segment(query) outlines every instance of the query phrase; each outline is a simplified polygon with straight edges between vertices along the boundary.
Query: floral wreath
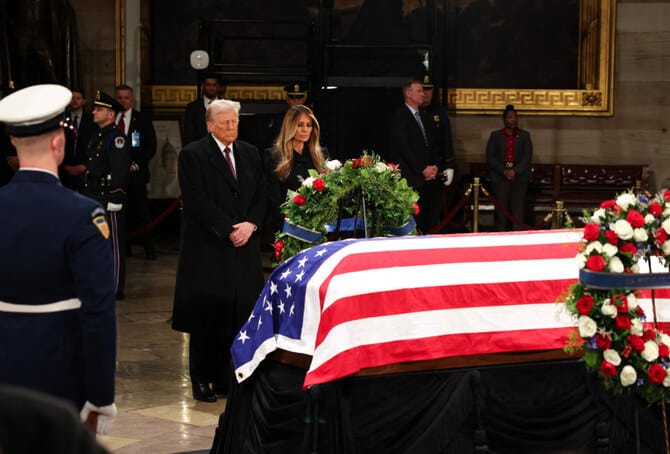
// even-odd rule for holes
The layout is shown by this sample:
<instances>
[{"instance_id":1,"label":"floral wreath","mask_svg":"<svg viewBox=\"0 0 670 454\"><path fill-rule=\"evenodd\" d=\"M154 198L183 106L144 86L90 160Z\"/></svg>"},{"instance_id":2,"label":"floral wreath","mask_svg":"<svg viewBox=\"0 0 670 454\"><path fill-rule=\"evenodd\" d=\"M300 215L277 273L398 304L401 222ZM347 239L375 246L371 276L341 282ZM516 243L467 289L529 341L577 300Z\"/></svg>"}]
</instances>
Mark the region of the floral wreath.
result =
<instances>
[{"instance_id":1,"label":"floral wreath","mask_svg":"<svg viewBox=\"0 0 670 454\"><path fill-rule=\"evenodd\" d=\"M670 400L670 327L657 324L655 310L651 321L637 300L645 295L635 274L639 272L638 260L657 256L667 266L670 256L670 190L666 190L651 198L643 194L622 193L616 199L603 202L591 216L586 212L582 243L577 258L580 268L580 282L571 286L563 297L567 309L576 319L578 326L571 331L565 350L569 352L582 351L587 370L598 374L605 387L617 394L624 393L637 394L650 404ZM667 274L655 275L658 285L646 285L645 289L668 284Z\"/></svg>"},{"instance_id":2,"label":"floral wreath","mask_svg":"<svg viewBox=\"0 0 670 454\"><path fill-rule=\"evenodd\" d=\"M274 263L281 263L304 249L327 241L329 233L348 230L368 230L368 236L404 235L416 232L413 216L418 214L418 194L407 185L406 179L402 178L397 165L383 162L378 156L364 153L361 157L349 160L343 164L336 160L327 161L320 172L310 168L308 177L297 191L289 191L286 202L280 208L285 217L283 231L275 233L274 252ZM364 227L363 218L367 221Z\"/></svg>"}]
</instances>

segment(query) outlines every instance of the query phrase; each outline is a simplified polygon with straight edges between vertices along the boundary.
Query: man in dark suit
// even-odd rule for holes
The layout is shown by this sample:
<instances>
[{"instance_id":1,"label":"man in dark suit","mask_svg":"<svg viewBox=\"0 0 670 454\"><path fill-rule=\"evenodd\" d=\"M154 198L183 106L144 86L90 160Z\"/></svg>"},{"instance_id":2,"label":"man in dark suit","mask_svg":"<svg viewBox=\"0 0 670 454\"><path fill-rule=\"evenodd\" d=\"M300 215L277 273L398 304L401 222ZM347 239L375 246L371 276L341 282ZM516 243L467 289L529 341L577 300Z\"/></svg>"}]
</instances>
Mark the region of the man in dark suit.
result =
<instances>
[{"instance_id":1,"label":"man in dark suit","mask_svg":"<svg viewBox=\"0 0 670 454\"><path fill-rule=\"evenodd\" d=\"M59 176L63 185L80 193L83 188L83 175L86 170L86 149L91 138L98 129L97 125L93 121L93 117L91 113L85 111L86 98L82 89L72 89L72 98L69 108L69 115L73 128L66 130L66 142L65 157L59 169Z\"/></svg>"},{"instance_id":2,"label":"man in dark suit","mask_svg":"<svg viewBox=\"0 0 670 454\"><path fill-rule=\"evenodd\" d=\"M0 100L0 122L6 122L7 131L17 150L20 168L9 184L0 189L0 212L12 214L0 225L0 383L27 387L67 400L86 418L90 412L98 413L98 429L102 431L115 415L114 390L116 331L112 252L109 243L110 233L104 210L97 202L63 187L57 176L57 169L63 158L65 143L63 128L66 124L64 112L72 93L65 87L50 84L30 86Z\"/></svg>"},{"instance_id":3,"label":"man in dark suit","mask_svg":"<svg viewBox=\"0 0 670 454\"><path fill-rule=\"evenodd\" d=\"M502 129L491 132L486 149L486 155L489 175L492 185L493 197L519 221L525 222L525 209L527 188L529 183L533 148L530 134L526 131L518 128L518 115L513 105L507 105L502 115L504 124ZM500 210L496 208L495 215L495 227L497 231L506 231L508 223L507 219ZM523 227L515 222L512 226L513 230L519 230Z\"/></svg>"},{"instance_id":4,"label":"man in dark suit","mask_svg":"<svg viewBox=\"0 0 670 454\"><path fill-rule=\"evenodd\" d=\"M186 145L207 135L207 127L205 115L207 108L211 102L217 99L218 86L218 78L214 75L206 75L201 85L202 97L193 101L187 105L183 123L184 135L183 145Z\"/></svg>"},{"instance_id":5,"label":"man in dark suit","mask_svg":"<svg viewBox=\"0 0 670 454\"><path fill-rule=\"evenodd\" d=\"M179 155L179 181L183 199L183 214L180 251L175 290L172 327L176 330L190 333L189 352L189 366L194 398L208 402L216 402L216 394L226 394L228 381L231 377L230 362L230 347L234 337L251 312L264 283L262 268L258 227L263 221L267 200L267 190L263 174L263 164L257 148L237 139L240 103L222 99L211 103L207 111L207 122L210 134L186 146Z\"/></svg>"},{"instance_id":6,"label":"man in dark suit","mask_svg":"<svg viewBox=\"0 0 670 454\"><path fill-rule=\"evenodd\" d=\"M150 180L149 163L156 153L156 136L151 118L147 115L134 109L135 99L133 89L127 85L120 85L115 88L115 97L117 102L122 105L124 110L117 115L116 122L117 128L126 135L130 146L131 161L130 172L130 179L128 189L128 210L127 221L128 230L141 229L147 227L151 221L150 207L146 187ZM152 234L150 230L140 236L144 245L145 258L151 260L156 259L156 252ZM128 238L127 252L131 252L132 239Z\"/></svg>"},{"instance_id":7,"label":"man in dark suit","mask_svg":"<svg viewBox=\"0 0 670 454\"><path fill-rule=\"evenodd\" d=\"M397 109L392 121L390 142L391 160L396 161L403 177L407 179L408 184L420 194L419 202L420 212L417 218L417 225L421 233L425 233L439 221L440 207L440 197L442 186L439 176L439 157L434 146L435 140L432 134L432 128L427 127L429 119L422 115L419 109L423 101L423 88L421 80L408 80L402 87L405 103Z\"/></svg>"}]
</instances>

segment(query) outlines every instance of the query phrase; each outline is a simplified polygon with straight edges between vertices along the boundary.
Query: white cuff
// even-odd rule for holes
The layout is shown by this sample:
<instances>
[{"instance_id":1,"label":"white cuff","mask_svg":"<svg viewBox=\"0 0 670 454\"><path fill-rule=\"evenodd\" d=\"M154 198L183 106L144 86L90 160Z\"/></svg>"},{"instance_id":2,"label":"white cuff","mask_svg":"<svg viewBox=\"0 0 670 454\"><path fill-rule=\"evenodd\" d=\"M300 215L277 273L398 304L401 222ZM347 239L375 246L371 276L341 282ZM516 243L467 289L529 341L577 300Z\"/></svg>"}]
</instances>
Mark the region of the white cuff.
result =
<instances>
[{"instance_id":1,"label":"white cuff","mask_svg":"<svg viewBox=\"0 0 670 454\"><path fill-rule=\"evenodd\" d=\"M82 422L86 422L90 413L97 413L97 425L96 432L99 434L107 434L112 426L117 413L116 405L114 403L104 406L98 407L87 401L80 412L80 417Z\"/></svg>"},{"instance_id":2,"label":"white cuff","mask_svg":"<svg viewBox=\"0 0 670 454\"><path fill-rule=\"evenodd\" d=\"M450 168L446 169L442 172L444 184L445 186L449 186L452 183L454 175L454 169Z\"/></svg>"},{"instance_id":3,"label":"white cuff","mask_svg":"<svg viewBox=\"0 0 670 454\"><path fill-rule=\"evenodd\" d=\"M119 211L123 208L123 204L118 204L110 202L108 202L107 207L107 211L110 212L114 212Z\"/></svg>"}]
</instances>

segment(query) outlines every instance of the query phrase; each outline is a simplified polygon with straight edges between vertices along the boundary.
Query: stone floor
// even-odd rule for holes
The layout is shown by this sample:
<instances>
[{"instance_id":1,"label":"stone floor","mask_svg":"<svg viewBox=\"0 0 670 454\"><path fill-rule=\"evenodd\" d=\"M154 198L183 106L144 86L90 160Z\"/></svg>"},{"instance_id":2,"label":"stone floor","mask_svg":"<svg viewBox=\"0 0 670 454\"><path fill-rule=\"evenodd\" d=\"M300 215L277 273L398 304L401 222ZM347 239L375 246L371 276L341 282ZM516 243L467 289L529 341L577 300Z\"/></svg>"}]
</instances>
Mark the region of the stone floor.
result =
<instances>
[{"instance_id":1,"label":"stone floor","mask_svg":"<svg viewBox=\"0 0 670 454\"><path fill-rule=\"evenodd\" d=\"M118 343L116 389L116 403L119 411L114 426L109 435L99 437L99 441L113 453L124 454L177 453L206 450L211 447L219 414L225 410L226 400L222 399L215 403L196 402L192 397L188 372L188 350L187 335L173 331L170 327L170 320L178 251L175 241L159 241L158 260L146 261L141 253L127 259L127 274L126 299L117 303L118 325ZM140 252L140 248L136 246L135 252Z\"/></svg>"}]
</instances>

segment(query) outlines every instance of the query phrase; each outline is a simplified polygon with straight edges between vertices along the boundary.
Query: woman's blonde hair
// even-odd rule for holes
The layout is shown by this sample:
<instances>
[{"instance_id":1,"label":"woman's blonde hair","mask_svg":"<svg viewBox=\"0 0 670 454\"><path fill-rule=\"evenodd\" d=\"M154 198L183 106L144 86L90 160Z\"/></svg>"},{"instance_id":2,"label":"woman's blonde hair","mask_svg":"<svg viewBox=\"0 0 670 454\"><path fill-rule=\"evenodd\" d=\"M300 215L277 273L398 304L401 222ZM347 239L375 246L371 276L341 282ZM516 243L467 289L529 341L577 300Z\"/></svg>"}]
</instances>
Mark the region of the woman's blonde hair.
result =
<instances>
[{"instance_id":1,"label":"woman's blonde hair","mask_svg":"<svg viewBox=\"0 0 670 454\"><path fill-rule=\"evenodd\" d=\"M285 181L290 173L293 163L293 149L292 140L296 133L298 126L298 122L301 114L305 114L310 118L313 128L309 139L306 145L309 151L311 159L317 168L315 170L320 170L323 166L325 162L323 151L319 143L320 137L320 127L318 122L312 111L309 107L302 105L296 105L290 107L284 117L280 133L275 141L273 153L279 162L274 170L277 177L280 181Z\"/></svg>"}]
</instances>

